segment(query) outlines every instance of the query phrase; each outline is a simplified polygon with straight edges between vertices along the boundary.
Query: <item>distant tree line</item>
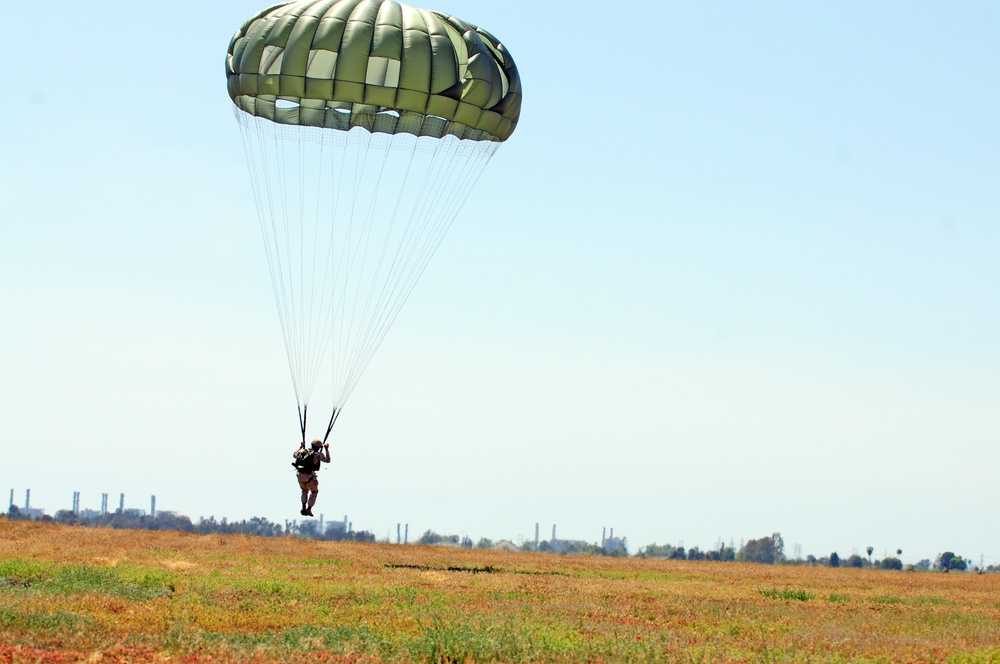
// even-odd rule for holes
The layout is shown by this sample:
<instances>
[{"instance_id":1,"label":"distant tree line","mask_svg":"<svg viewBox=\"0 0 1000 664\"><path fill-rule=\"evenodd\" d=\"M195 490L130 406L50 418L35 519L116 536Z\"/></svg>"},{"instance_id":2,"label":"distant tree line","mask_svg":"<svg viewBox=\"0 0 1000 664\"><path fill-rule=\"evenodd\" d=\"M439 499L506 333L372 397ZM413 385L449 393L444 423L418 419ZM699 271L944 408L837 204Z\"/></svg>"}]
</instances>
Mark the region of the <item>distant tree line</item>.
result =
<instances>
[{"instance_id":1,"label":"distant tree line","mask_svg":"<svg viewBox=\"0 0 1000 664\"><path fill-rule=\"evenodd\" d=\"M519 551L528 552L556 553L566 555L628 556L628 552L624 547L612 548L575 540L556 540L554 541L540 541L536 549L535 541L528 541L516 547ZM503 540L496 542L488 538L480 538L475 544L469 536L443 535L429 529L417 540L416 544L423 545L450 546L467 548L491 549L498 546Z\"/></svg>"},{"instance_id":2,"label":"distant tree line","mask_svg":"<svg viewBox=\"0 0 1000 664\"><path fill-rule=\"evenodd\" d=\"M701 561L706 560L727 562L736 560L736 553L731 546L722 545L718 548L703 551L697 546L686 549L682 546L675 547L669 544L659 545L654 543L638 550L637 557L648 558L661 558L677 560L690 560Z\"/></svg>"},{"instance_id":3,"label":"distant tree line","mask_svg":"<svg viewBox=\"0 0 1000 664\"><path fill-rule=\"evenodd\" d=\"M867 558L855 553L843 560L836 551L825 557L818 558L811 554L802 559L790 559L785 556L783 537L776 531L771 536L749 540L737 550L730 546L721 545L715 550L702 551L695 547L685 550L683 546L660 545L652 544L640 549L638 557L684 560L734 561L761 564L775 564L865 568L905 571L928 571L933 570L942 572L974 570L981 573L1000 572L1000 566L991 565L983 569L974 568L971 562L950 551L942 552L933 563L926 559L906 566L898 556L903 552L897 548L895 556L888 556L882 559L872 559L873 546L866 547Z\"/></svg>"},{"instance_id":4,"label":"distant tree line","mask_svg":"<svg viewBox=\"0 0 1000 664\"><path fill-rule=\"evenodd\" d=\"M473 548L473 544L472 539L466 536L460 537L457 535L442 535L437 533L432 530L428 530L417 540L416 544L423 545L436 545L453 546L465 548Z\"/></svg>"},{"instance_id":5,"label":"distant tree line","mask_svg":"<svg viewBox=\"0 0 1000 664\"><path fill-rule=\"evenodd\" d=\"M287 522L283 525L258 517L240 521L216 520L214 516L199 519L195 524L189 517L171 512L160 512L154 515L143 514L133 510L117 511L90 517L79 515L70 510L60 510L53 516L46 515L37 520L85 527L142 530L166 530L207 534L235 534L266 537L276 537L289 536L328 541L375 541L374 535L367 531L346 531L342 528L327 528L321 533L317 521ZM28 519L17 506L11 506L5 516L10 520Z\"/></svg>"},{"instance_id":6,"label":"distant tree line","mask_svg":"<svg viewBox=\"0 0 1000 664\"><path fill-rule=\"evenodd\" d=\"M737 549L732 545L719 544L715 549L702 550L697 546L686 549L682 546L651 544L639 549L636 557L679 560L863 568L904 571L918 571L1000 573L1000 565L991 565L981 569L973 566L971 561L950 551L940 553L933 562L927 559L906 566L898 556L903 552L897 548L896 555L872 560L873 546L866 547L867 557L854 553L844 559L836 552L818 558L811 554L803 558L790 559L785 555L784 541L780 533L776 532L769 536L748 540ZM189 517L171 512L161 512L151 516L134 510L116 511L97 516L85 517L68 510L59 510L54 517L46 515L37 520L88 527L196 532L202 534L236 534L267 537L288 536L327 541L351 541L374 542L375 536L367 531L346 531L341 527L327 527L321 532L318 521L275 523L261 517L240 521L216 520L214 516L200 519L195 524ZM518 550L571 555L629 556L626 547L612 548L574 540L539 541L529 541L519 545ZM475 544L469 536L443 535L427 529L415 544L488 549L498 544L488 538L481 538ZM29 519L13 504L0 518L12 520Z\"/></svg>"}]
</instances>

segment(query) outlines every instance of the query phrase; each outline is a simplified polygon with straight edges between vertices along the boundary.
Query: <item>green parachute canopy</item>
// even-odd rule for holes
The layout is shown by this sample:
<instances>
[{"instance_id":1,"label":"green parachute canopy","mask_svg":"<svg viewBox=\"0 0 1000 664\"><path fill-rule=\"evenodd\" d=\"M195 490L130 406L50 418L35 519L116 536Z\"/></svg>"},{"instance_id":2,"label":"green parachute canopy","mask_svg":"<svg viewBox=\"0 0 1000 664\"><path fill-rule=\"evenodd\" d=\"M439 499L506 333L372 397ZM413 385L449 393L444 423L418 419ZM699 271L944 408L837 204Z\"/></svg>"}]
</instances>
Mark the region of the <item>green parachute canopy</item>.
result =
<instances>
[{"instance_id":1,"label":"green parachute canopy","mask_svg":"<svg viewBox=\"0 0 1000 664\"><path fill-rule=\"evenodd\" d=\"M226 61L229 94L238 109L281 124L346 129L361 126L373 132L427 136L454 135L462 139L505 141L516 127L521 106L521 84L515 64L503 45L490 33L447 14L415 8L389 0L302 0L274 6L251 17L232 37Z\"/></svg>"}]
</instances>

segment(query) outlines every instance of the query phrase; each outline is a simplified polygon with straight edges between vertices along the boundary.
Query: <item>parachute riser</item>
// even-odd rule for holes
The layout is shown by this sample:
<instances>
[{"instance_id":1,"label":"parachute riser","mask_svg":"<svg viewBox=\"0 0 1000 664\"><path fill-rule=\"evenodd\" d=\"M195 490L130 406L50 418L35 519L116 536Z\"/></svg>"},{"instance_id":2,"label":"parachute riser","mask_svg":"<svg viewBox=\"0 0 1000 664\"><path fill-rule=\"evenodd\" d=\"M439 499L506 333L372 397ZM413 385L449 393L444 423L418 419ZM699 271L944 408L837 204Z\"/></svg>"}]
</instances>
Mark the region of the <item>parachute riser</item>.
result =
<instances>
[{"instance_id":1,"label":"parachute riser","mask_svg":"<svg viewBox=\"0 0 1000 664\"><path fill-rule=\"evenodd\" d=\"M306 446L306 433L307 425L308 405L305 405L298 408L302 445ZM327 426L323 441L324 445L327 442L340 412L340 408L334 408Z\"/></svg>"},{"instance_id":2,"label":"parachute riser","mask_svg":"<svg viewBox=\"0 0 1000 664\"><path fill-rule=\"evenodd\" d=\"M326 444L331 432L334 425L339 415L340 409L334 408L325 434L323 439L323 443Z\"/></svg>"},{"instance_id":3,"label":"parachute riser","mask_svg":"<svg viewBox=\"0 0 1000 664\"><path fill-rule=\"evenodd\" d=\"M307 415L308 405L300 406L298 410L301 434L301 441L304 448L305 445L306 432L307 420Z\"/></svg>"}]
</instances>

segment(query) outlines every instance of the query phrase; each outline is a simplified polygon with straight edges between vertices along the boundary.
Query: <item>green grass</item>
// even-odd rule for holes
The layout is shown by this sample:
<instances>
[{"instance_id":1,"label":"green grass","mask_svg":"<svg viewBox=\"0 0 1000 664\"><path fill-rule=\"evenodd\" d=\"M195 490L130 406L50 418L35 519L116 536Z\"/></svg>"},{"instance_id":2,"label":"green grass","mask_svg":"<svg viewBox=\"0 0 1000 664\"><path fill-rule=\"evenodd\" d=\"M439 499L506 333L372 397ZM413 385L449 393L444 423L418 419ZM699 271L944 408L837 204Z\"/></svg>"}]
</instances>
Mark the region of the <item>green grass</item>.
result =
<instances>
[{"instance_id":1,"label":"green grass","mask_svg":"<svg viewBox=\"0 0 1000 664\"><path fill-rule=\"evenodd\" d=\"M760 594L765 597L771 599L776 599L790 601L808 601L815 599L815 595L802 589L797 589L787 588L781 589L774 588L767 590L759 590Z\"/></svg>"},{"instance_id":2,"label":"green grass","mask_svg":"<svg viewBox=\"0 0 1000 664\"><path fill-rule=\"evenodd\" d=\"M86 630L93 631L100 628L100 623L90 618L79 616L64 610L58 610L51 612L27 612L4 607L0 609L0 628L31 630L62 633L74 633Z\"/></svg>"},{"instance_id":3,"label":"green grass","mask_svg":"<svg viewBox=\"0 0 1000 664\"><path fill-rule=\"evenodd\" d=\"M130 567L110 568L84 564L61 564L22 560L0 561L0 591L20 589L59 594L73 594L93 592L131 599L150 599L170 595L175 590L173 574L163 571Z\"/></svg>"},{"instance_id":4,"label":"green grass","mask_svg":"<svg viewBox=\"0 0 1000 664\"><path fill-rule=\"evenodd\" d=\"M899 597L891 595L877 595L872 598L872 601L878 604L894 605L895 604L903 604L904 600Z\"/></svg>"},{"instance_id":5,"label":"green grass","mask_svg":"<svg viewBox=\"0 0 1000 664\"><path fill-rule=\"evenodd\" d=\"M989 648L967 653L957 653L950 656L946 660L948 664L995 664L1000 661L1000 648Z\"/></svg>"},{"instance_id":6,"label":"green grass","mask_svg":"<svg viewBox=\"0 0 1000 664\"><path fill-rule=\"evenodd\" d=\"M939 606L952 605L955 603L945 599L934 596L922 596L914 599L912 603L916 605L924 605Z\"/></svg>"}]
</instances>

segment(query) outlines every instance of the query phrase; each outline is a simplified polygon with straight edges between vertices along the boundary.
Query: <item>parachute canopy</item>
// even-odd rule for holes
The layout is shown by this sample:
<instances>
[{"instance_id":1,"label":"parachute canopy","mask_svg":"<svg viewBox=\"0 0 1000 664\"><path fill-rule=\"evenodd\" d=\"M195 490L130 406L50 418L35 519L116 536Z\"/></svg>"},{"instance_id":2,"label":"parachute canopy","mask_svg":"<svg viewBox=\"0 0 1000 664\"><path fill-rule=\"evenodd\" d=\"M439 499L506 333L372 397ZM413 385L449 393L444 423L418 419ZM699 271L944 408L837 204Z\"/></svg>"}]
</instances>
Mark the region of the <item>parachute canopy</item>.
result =
<instances>
[{"instance_id":1,"label":"parachute canopy","mask_svg":"<svg viewBox=\"0 0 1000 664\"><path fill-rule=\"evenodd\" d=\"M298 408L302 438L305 442L309 403L324 367L329 367L331 412L326 435L492 155L516 128L521 104L521 85L515 65L503 45L488 32L446 14L417 9L388 0L301 0L271 7L249 18L231 40L226 60L227 87L242 134L245 154Z\"/></svg>"},{"instance_id":2,"label":"parachute canopy","mask_svg":"<svg viewBox=\"0 0 1000 664\"><path fill-rule=\"evenodd\" d=\"M233 36L226 61L229 96L244 112L283 124L348 129L358 125L375 132L440 136L447 134L478 140L505 141L515 129L520 111L521 87L515 64L501 43L487 31L446 14L418 9L388 0L304 0L271 7L250 18Z\"/></svg>"}]
</instances>

